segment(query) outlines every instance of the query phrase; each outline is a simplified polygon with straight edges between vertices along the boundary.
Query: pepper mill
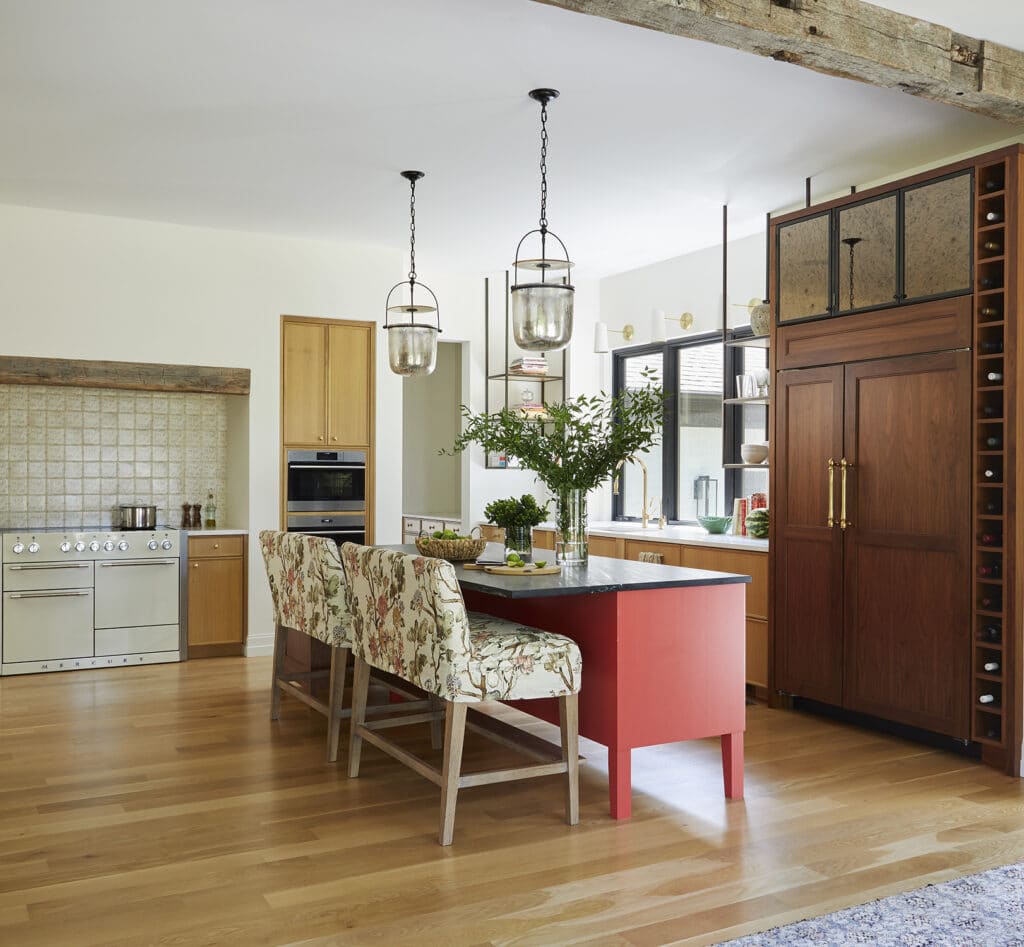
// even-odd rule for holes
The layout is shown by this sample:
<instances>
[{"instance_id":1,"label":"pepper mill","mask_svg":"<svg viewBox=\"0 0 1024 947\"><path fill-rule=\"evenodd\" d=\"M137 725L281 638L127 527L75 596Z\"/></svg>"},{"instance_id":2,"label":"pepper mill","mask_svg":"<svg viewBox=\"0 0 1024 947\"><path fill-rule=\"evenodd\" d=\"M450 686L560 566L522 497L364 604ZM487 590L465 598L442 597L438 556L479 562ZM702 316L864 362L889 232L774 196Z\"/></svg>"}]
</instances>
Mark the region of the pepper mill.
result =
<instances>
[{"instance_id":1,"label":"pepper mill","mask_svg":"<svg viewBox=\"0 0 1024 947\"><path fill-rule=\"evenodd\" d=\"M198 503L191 505L191 518L190 527L194 529L198 529L202 528L201 511L202 504Z\"/></svg>"},{"instance_id":2,"label":"pepper mill","mask_svg":"<svg viewBox=\"0 0 1024 947\"><path fill-rule=\"evenodd\" d=\"M182 529L188 529L191 525L191 505L188 503L182 503L182 513L180 527Z\"/></svg>"}]
</instances>

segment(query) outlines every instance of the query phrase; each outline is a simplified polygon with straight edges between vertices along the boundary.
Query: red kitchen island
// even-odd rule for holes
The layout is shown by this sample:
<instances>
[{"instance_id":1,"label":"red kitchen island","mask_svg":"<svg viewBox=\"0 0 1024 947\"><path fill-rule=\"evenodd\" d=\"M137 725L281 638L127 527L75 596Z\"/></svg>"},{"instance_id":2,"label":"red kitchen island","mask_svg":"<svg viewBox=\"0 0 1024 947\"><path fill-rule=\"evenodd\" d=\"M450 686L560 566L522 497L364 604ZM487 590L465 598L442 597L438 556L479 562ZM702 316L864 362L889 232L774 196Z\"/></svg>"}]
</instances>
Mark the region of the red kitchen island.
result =
<instances>
[{"instance_id":1,"label":"red kitchen island","mask_svg":"<svg viewBox=\"0 0 1024 947\"><path fill-rule=\"evenodd\" d=\"M745 728L745 587L751 577L592 556L585 567L564 568L559 575L534 578L498 575L456 567L467 608L569 636L579 644L583 659L582 687L579 699L580 734L608 747L610 807L613 819L629 818L631 811L631 751L635 748L699 738L720 737L726 797L743 797L743 736ZM536 700L512 705L557 724L558 702Z\"/></svg>"}]
</instances>

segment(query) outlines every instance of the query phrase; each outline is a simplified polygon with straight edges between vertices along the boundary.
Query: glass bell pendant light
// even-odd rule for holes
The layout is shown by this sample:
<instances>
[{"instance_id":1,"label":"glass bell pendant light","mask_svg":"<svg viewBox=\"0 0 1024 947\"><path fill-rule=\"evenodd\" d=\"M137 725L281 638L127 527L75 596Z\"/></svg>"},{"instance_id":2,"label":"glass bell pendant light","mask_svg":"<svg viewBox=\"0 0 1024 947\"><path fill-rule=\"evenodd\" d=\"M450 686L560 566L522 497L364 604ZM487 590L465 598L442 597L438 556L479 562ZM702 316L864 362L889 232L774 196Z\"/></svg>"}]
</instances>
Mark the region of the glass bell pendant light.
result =
<instances>
[{"instance_id":1,"label":"glass bell pendant light","mask_svg":"<svg viewBox=\"0 0 1024 947\"><path fill-rule=\"evenodd\" d=\"M428 375L434 371L440 330L437 297L427 285L417 281L415 261L415 193L416 181L424 177L424 172L408 170L400 174L410 182L410 268L408 279L395 284L387 295L384 327L388 333L389 365L394 373L404 376ZM415 295L417 290L429 295L434 305L417 302ZM419 315L435 313L436 324L416 321ZM393 302L397 290L397 302ZM406 322L401 316L408 316ZM399 321L390 321L394 317Z\"/></svg>"},{"instance_id":2,"label":"glass bell pendant light","mask_svg":"<svg viewBox=\"0 0 1024 947\"><path fill-rule=\"evenodd\" d=\"M539 227L526 233L518 244L514 266L516 281L511 290L513 333L516 344L525 351L555 351L565 348L573 335L574 289L568 280L571 263L564 243L548 229L546 164L548 137L546 127L548 102L560 95L555 89L534 89L528 95L541 104L541 195ZM522 252L524 242L535 234L539 236L540 258L524 258ZM540 281L522 282L519 270L539 271ZM556 241L562 255L553 257L548 255L548 240Z\"/></svg>"}]
</instances>

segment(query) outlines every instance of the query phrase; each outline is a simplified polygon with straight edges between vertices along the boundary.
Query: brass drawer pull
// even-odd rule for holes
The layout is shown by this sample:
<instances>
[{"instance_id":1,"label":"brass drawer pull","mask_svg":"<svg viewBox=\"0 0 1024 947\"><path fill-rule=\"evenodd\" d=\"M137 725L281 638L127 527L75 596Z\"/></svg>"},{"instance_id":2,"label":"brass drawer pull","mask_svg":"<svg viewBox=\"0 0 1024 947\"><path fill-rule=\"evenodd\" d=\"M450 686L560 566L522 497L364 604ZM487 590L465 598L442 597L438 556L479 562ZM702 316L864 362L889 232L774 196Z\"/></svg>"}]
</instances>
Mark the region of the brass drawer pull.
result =
<instances>
[{"instance_id":1,"label":"brass drawer pull","mask_svg":"<svg viewBox=\"0 0 1024 947\"><path fill-rule=\"evenodd\" d=\"M841 475L841 499L840 522L840 528L844 530L853 525L851 520L847 519L847 472L855 466L844 458L840 461Z\"/></svg>"},{"instance_id":2,"label":"brass drawer pull","mask_svg":"<svg viewBox=\"0 0 1024 947\"><path fill-rule=\"evenodd\" d=\"M833 458L829 457L827 462L828 478L828 511L827 524L829 528L833 528L835 524L834 509L834 498L835 494L834 485L834 474L836 463Z\"/></svg>"}]
</instances>

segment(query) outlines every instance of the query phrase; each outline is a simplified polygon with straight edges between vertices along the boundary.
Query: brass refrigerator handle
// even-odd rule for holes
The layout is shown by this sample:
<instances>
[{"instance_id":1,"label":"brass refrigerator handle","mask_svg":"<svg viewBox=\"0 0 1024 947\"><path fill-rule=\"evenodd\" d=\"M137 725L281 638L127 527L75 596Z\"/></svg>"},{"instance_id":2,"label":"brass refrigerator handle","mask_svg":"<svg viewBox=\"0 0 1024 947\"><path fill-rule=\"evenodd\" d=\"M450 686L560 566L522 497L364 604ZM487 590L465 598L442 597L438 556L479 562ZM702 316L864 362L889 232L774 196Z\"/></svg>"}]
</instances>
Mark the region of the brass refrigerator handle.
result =
<instances>
[{"instance_id":1,"label":"brass refrigerator handle","mask_svg":"<svg viewBox=\"0 0 1024 947\"><path fill-rule=\"evenodd\" d=\"M840 521L840 528L844 530L853 525L851 520L847 519L847 474L848 470L853 468L853 464L842 458L840 462L841 474L841 498Z\"/></svg>"},{"instance_id":2,"label":"brass refrigerator handle","mask_svg":"<svg viewBox=\"0 0 1024 947\"><path fill-rule=\"evenodd\" d=\"M833 528L835 524L834 509L834 498L835 494L834 485L834 472L836 463L832 457L829 457L827 461L828 479L828 511L827 524L829 528Z\"/></svg>"}]
</instances>

